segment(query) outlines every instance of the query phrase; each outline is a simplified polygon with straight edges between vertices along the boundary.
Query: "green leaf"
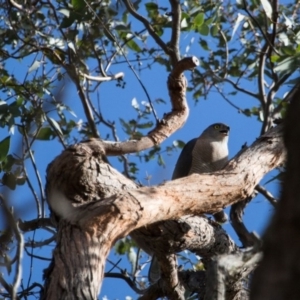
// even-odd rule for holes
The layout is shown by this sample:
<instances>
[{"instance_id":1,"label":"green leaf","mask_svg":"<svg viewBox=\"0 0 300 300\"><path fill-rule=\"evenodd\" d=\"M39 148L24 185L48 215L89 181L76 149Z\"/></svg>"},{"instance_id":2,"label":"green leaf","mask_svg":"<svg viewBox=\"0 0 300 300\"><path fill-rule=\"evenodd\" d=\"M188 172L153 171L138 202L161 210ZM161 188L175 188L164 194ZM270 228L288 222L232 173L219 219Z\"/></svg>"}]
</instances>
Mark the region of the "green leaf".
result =
<instances>
[{"instance_id":1,"label":"green leaf","mask_svg":"<svg viewBox=\"0 0 300 300\"><path fill-rule=\"evenodd\" d=\"M210 25L211 25L214 20L214 17L212 17L208 18L205 22L205 24L209 26Z\"/></svg>"},{"instance_id":2,"label":"green leaf","mask_svg":"<svg viewBox=\"0 0 300 300\"><path fill-rule=\"evenodd\" d=\"M202 26L203 22L204 24L204 20L205 16L204 13L198 13L200 14L196 14L198 15L194 18L193 23L198 27Z\"/></svg>"},{"instance_id":3,"label":"green leaf","mask_svg":"<svg viewBox=\"0 0 300 300\"><path fill-rule=\"evenodd\" d=\"M126 43L127 46L133 50L137 52L141 52L142 51L140 47L138 45L134 40L130 40L130 41Z\"/></svg>"},{"instance_id":4,"label":"green leaf","mask_svg":"<svg viewBox=\"0 0 300 300\"><path fill-rule=\"evenodd\" d=\"M210 29L210 32L211 36L215 37L216 36L218 35L219 31L219 27L216 25L212 25Z\"/></svg>"},{"instance_id":5,"label":"green leaf","mask_svg":"<svg viewBox=\"0 0 300 300\"><path fill-rule=\"evenodd\" d=\"M153 122L152 121L148 121L150 122L142 123L137 125L137 128L142 129L151 128L153 126Z\"/></svg>"},{"instance_id":6,"label":"green leaf","mask_svg":"<svg viewBox=\"0 0 300 300\"><path fill-rule=\"evenodd\" d=\"M200 33L205 36L207 36L209 33L209 27L205 24L204 24L199 28L198 29L199 33Z\"/></svg>"},{"instance_id":7,"label":"green leaf","mask_svg":"<svg viewBox=\"0 0 300 300\"><path fill-rule=\"evenodd\" d=\"M277 65L274 69L275 72L281 72L285 73L292 72L297 68L298 68L298 63L296 58L294 57L287 57L287 58L277 64Z\"/></svg>"},{"instance_id":8,"label":"green leaf","mask_svg":"<svg viewBox=\"0 0 300 300\"><path fill-rule=\"evenodd\" d=\"M84 0L72 0L71 2L74 9L78 11L80 11L84 10L86 5Z\"/></svg>"},{"instance_id":9,"label":"green leaf","mask_svg":"<svg viewBox=\"0 0 300 300\"><path fill-rule=\"evenodd\" d=\"M16 186L16 179L15 175L9 172L6 173L5 172L2 178L2 183L8 187L13 190L15 190Z\"/></svg>"},{"instance_id":10,"label":"green leaf","mask_svg":"<svg viewBox=\"0 0 300 300\"><path fill-rule=\"evenodd\" d=\"M158 165L161 166L165 167L165 163L161 154L159 154L158 157Z\"/></svg>"},{"instance_id":11,"label":"green leaf","mask_svg":"<svg viewBox=\"0 0 300 300\"><path fill-rule=\"evenodd\" d=\"M158 9L158 5L156 3L150 2L148 3L146 3L145 6L147 10L157 10Z\"/></svg>"},{"instance_id":12,"label":"green leaf","mask_svg":"<svg viewBox=\"0 0 300 300\"><path fill-rule=\"evenodd\" d=\"M185 147L185 142L184 142L180 140L174 140L173 143L174 147L179 147L177 148L183 149L184 145Z\"/></svg>"},{"instance_id":13,"label":"green leaf","mask_svg":"<svg viewBox=\"0 0 300 300\"><path fill-rule=\"evenodd\" d=\"M0 162L4 161L6 158L8 154L10 145L10 136L7 137L0 142Z\"/></svg>"},{"instance_id":14,"label":"green leaf","mask_svg":"<svg viewBox=\"0 0 300 300\"><path fill-rule=\"evenodd\" d=\"M75 22L76 18L76 14L72 12L70 13L70 17L64 17L60 25L60 28L67 28L69 27Z\"/></svg>"},{"instance_id":15,"label":"green leaf","mask_svg":"<svg viewBox=\"0 0 300 300\"><path fill-rule=\"evenodd\" d=\"M41 128L38 133L36 137L36 139L41 140L49 140L53 139L55 135L53 131L50 127L43 127L45 128Z\"/></svg>"},{"instance_id":16,"label":"green leaf","mask_svg":"<svg viewBox=\"0 0 300 300\"><path fill-rule=\"evenodd\" d=\"M200 43L201 47L205 50L209 51L210 49L208 46L207 41L206 41L202 39L201 38Z\"/></svg>"}]
</instances>

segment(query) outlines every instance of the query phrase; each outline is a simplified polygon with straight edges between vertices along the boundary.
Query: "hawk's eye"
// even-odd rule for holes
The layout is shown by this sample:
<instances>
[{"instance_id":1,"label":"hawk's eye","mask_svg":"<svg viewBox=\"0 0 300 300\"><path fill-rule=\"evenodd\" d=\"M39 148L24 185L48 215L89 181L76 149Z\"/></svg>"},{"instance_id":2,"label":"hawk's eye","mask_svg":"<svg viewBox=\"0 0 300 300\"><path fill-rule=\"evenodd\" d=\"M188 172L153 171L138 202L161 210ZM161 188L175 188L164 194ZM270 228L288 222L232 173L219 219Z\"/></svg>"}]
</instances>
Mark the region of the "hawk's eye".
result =
<instances>
[{"instance_id":1,"label":"hawk's eye","mask_svg":"<svg viewBox=\"0 0 300 300\"><path fill-rule=\"evenodd\" d=\"M220 129L220 125L214 125L215 130L216 129Z\"/></svg>"}]
</instances>

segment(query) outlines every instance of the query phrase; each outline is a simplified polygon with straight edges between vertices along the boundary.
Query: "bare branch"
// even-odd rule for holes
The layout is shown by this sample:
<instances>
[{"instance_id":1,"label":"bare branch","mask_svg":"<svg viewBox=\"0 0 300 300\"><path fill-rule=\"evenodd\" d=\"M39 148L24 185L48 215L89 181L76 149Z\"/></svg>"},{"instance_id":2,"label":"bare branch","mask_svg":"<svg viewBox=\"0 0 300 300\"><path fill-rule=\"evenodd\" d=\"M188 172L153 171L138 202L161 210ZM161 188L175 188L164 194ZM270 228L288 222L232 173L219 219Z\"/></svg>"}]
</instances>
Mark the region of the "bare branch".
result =
<instances>
[{"instance_id":1,"label":"bare branch","mask_svg":"<svg viewBox=\"0 0 300 300\"><path fill-rule=\"evenodd\" d=\"M238 84L227 78L221 79L223 78L217 77L218 78L221 80L225 80L224 81L229 83L237 90L246 94L259 100L259 94L251 92L251 91L241 88Z\"/></svg>"},{"instance_id":2,"label":"bare branch","mask_svg":"<svg viewBox=\"0 0 300 300\"><path fill-rule=\"evenodd\" d=\"M147 136L143 137L139 140L132 140L120 143L103 141L101 143L106 155L115 155L138 152L159 144L177 130L182 127L188 116L189 111L186 99L186 79L182 73L187 70L197 67L200 61L195 57L191 57L189 58L185 58L178 62L178 63L172 71L168 79L168 86L172 107L172 111L164 115L164 117L150 133Z\"/></svg>"},{"instance_id":3,"label":"bare branch","mask_svg":"<svg viewBox=\"0 0 300 300\"><path fill-rule=\"evenodd\" d=\"M12 212L11 211L8 207L6 202L3 196L0 193L0 199L5 212L5 215L7 219L9 227L13 230L17 242L16 261L16 268L13 283L11 289L11 294L12 300L16 300L17 298L17 291L21 282L22 270L22 261L23 255L24 241L22 233L20 232L18 224L15 219Z\"/></svg>"},{"instance_id":4,"label":"bare branch","mask_svg":"<svg viewBox=\"0 0 300 300\"><path fill-rule=\"evenodd\" d=\"M252 196L247 199L243 201L238 202L232 205L230 212L230 221L232 226L240 240L245 248L260 244L261 243L259 239L254 232L250 233L246 227L243 221L243 218L244 210L247 205L252 198Z\"/></svg>"},{"instance_id":5,"label":"bare branch","mask_svg":"<svg viewBox=\"0 0 300 300\"><path fill-rule=\"evenodd\" d=\"M35 230L39 228L51 227L54 228L53 224L50 219L51 218L40 218L38 219L34 219L30 221L26 221L24 222L21 220L19 220L19 227L22 231L26 232Z\"/></svg>"},{"instance_id":6,"label":"bare branch","mask_svg":"<svg viewBox=\"0 0 300 300\"><path fill-rule=\"evenodd\" d=\"M40 217L44 217L45 211L45 198L43 186L40 174L35 161L34 156L31 150L31 145L30 145L26 130L24 130L24 135L23 135L25 139L27 149L25 150L28 152L34 171L35 175L37 179L38 185L40 190L41 200L42 205L41 210L39 204L37 201L38 216Z\"/></svg>"},{"instance_id":7,"label":"bare branch","mask_svg":"<svg viewBox=\"0 0 300 300\"><path fill-rule=\"evenodd\" d=\"M266 114L266 108L267 102L265 88L265 79L264 75L265 67L266 56L269 48L268 45L267 41L263 47L262 46L261 52L259 58L259 67L258 80L259 94L259 98L264 114L264 122L267 118ZM265 132L261 132L262 135Z\"/></svg>"},{"instance_id":8,"label":"bare branch","mask_svg":"<svg viewBox=\"0 0 300 300\"><path fill-rule=\"evenodd\" d=\"M181 24L181 6L180 1L176 0L170 0L170 2L172 9L172 25L171 38L169 46L174 54L175 55L170 56L172 61L172 65L175 66L177 62L178 62L180 58L179 45L180 36Z\"/></svg>"},{"instance_id":9,"label":"bare branch","mask_svg":"<svg viewBox=\"0 0 300 300\"><path fill-rule=\"evenodd\" d=\"M138 288L133 280L131 280L129 276L126 274L116 273L106 272L104 275L105 278L118 278L123 280L129 285L132 290L138 294L143 294L144 292L144 291Z\"/></svg>"},{"instance_id":10,"label":"bare branch","mask_svg":"<svg viewBox=\"0 0 300 300\"><path fill-rule=\"evenodd\" d=\"M276 207L278 200L266 189L262 186L261 185L257 185L255 189L256 190L260 193L275 207Z\"/></svg>"},{"instance_id":11,"label":"bare branch","mask_svg":"<svg viewBox=\"0 0 300 300\"><path fill-rule=\"evenodd\" d=\"M92 136L96 138L100 138L94 119L94 117L86 96L84 92L80 82L79 75L75 67L76 66L63 64L68 74L74 83L77 89L77 92L82 103L87 120L92 133Z\"/></svg>"},{"instance_id":12,"label":"bare branch","mask_svg":"<svg viewBox=\"0 0 300 300\"><path fill-rule=\"evenodd\" d=\"M123 0L123 2L125 5L130 14L133 16L143 24L151 36L155 41L167 55L169 55L174 63L176 62L176 57L174 57L174 53L172 53L168 47L163 41L156 33L154 29L148 21L148 20L141 15L137 13L137 12L134 8L130 0Z\"/></svg>"},{"instance_id":13,"label":"bare branch","mask_svg":"<svg viewBox=\"0 0 300 300\"><path fill-rule=\"evenodd\" d=\"M110 76L101 77L97 76L93 76L85 74L79 70L79 74L83 76L85 78L92 81L100 82L104 82L114 80L120 79L124 77L125 76L123 72L120 72L114 75Z\"/></svg>"},{"instance_id":14,"label":"bare branch","mask_svg":"<svg viewBox=\"0 0 300 300\"><path fill-rule=\"evenodd\" d=\"M265 33L258 22L255 18L250 12L247 7L247 5L246 0L243 0L243 4L244 6L243 8L246 12L252 21L255 23L263 37L266 42L271 49L278 55L280 55L276 49L272 44L268 36L268 33Z\"/></svg>"},{"instance_id":15,"label":"bare branch","mask_svg":"<svg viewBox=\"0 0 300 300\"><path fill-rule=\"evenodd\" d=\"M29 10L24 8L22 5L17 3L13 0L7 0L7 1L10 5L23 12L29 15L30 14L31 14L33 10Z\"/></svg>"}]
</instances>

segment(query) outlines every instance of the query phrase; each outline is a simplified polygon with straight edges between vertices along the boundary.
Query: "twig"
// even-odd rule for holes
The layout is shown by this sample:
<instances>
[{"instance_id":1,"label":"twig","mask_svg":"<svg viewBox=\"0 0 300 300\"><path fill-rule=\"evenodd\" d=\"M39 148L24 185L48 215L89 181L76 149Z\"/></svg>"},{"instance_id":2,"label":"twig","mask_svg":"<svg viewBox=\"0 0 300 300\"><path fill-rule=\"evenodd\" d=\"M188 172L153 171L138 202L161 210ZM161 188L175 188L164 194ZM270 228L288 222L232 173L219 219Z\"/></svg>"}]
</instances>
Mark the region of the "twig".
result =
<instances>
[{"instance_id":1,"label":"twig","mask_svg":"<svg viewBox=\"0 0 300 300\"><path fill-rule=\"evenodd\" d=\"M214 83L215 84L213 84L215 88L216 88L218 92L228 104L235 108L238 112L245 114L247 117L247 115L244 110L244 109L241 108L236 105L229 99L225 96L223 92L219 87L218 85Z\"/></svg>"},{"instance_id":2,"label":"twig","mask_svg":"<svg viewBox=\"0 0 300 300\"><path fill-rule=\"evenodd\" d=\"M97 129L91 109L86 96L80 83L79 75L78 74L75 66L71 65L64 65L67 72L70 77L76 86L79 97L83 106L84 111L90 128L92 133L93 138L100 138L100 136Z\"/></svg>"},{"instance_id":3,"label":"twig","mask_svg":"<svg viewBox=\"0 0 300 300\"><path fill-rule=\"evenodd\" d=\"M111 273L105 272L104 275L104 277L109 278L117 278L122 279L138 294L143 294L144 292L145 291L140 289L135 285L134 281L129 278L128 275L123 274L119 273Z\"/></svg>"},{"instance_id":4,"label":"twig","mask_svg":"<svg viewBox=\"0 0 300 300\"><path fill-rule=\"evenodd\" d=\"M24 232L32 231L37 229L39 228L54 227L50 219L51 218L40 218L38 219L34 219L30 221L26 221L24 222L21 220L19 220L19 228Z\"/></svg>"},{"instance_id":5,"label":"twig","mask_svg":"<svg viewBox=\"0 0 300 300\"><path fill-rule=\"evenodd\" d=\"M51 261L52 259L53 258L48 258L36 255L33 254L28 251L26 247L24 248L26 253L29 257L39 259L45 261Z\"/></svg>"},{"instance_id":6,"label":"twig","mask_svg":"<svg viewBox=\"0 0 300 300\"><path fill-rule=\"evenodd\" d=\"M33 11L34 10L30 10L26 9L21 5L17 3L13 0L8 0L9 3L14 7L19 10L28 14L29 16Z\"/></svg>"},{"instance_id":7,"label":"twig","mask_svg":"<svg viewBox=\"0 0 300 300\"><path fill-rule=\"evenodd\" d=\"M265 112L266 110L267 102L265 88L265 80L264 75L265 67L266 55L268 51L269 47L267 42L262 48L261 51L259 58L259 66L258 79L259 95L259 99L264 112L264 121L266 118Z\"/></svg>"},{"instance_id":8,"label":"twig","mask_svg":"<svg viewBox=\"0 0 300 300\"><path fill-rule=\"evenodd\" d=\"M8 223L10 227L13 231L17 241L16 262L17 260L15 274L11 290L11 296L12 300L16 300L17 298L17 291L21 281L22 271L22 261L23 255L24 241L23 236L20 231L18 224L14 218L12 211L8 208L7 204L3 196L0 193L0 199L2 203L2 207L4 208L5 214L8 220Z\"/></svg>"},{"instance_id":9,"label":"twig","mask_svg":"<svg viewBox=\"0 0 300 300\"><path fill-rule=\"evenodd\" d=\"M44 217L45 215L45 198L43 186L41 178L35 161L34 157L32 153L30 144L28 138L26 130L24 130L24 136L27 148L28 153L37 178L38 184L40 190L42 201L41 201L42 203L41 212L39 212L39 217ZM25 128L25 127L26 126L22 127Z\"/></svg>"},{"instance_id":10,"label":"twig","mask_svg":"<svg viewBox=\"0 0 300 300\"><path fill-rule=\"evenodd\" d=\"M41 241L37 242L33 240L29 242L27 242L25 243L25 247L38 248L39 248L45 245L49 245L51 242L55 241L56 237L56 234L55 234L49 238L44 240L45 241Z\"/></svg>"},{"instance_id":11,"label":"twig","mask_svg":"<svg viewBox=\"0 0 300 300\"><path fill-rule=\"evenodd\" d=\"M260 193L275 207L277 206L277 204L278 200L266 189L260 185L258 185L255 187L255 191L256 190Z\"/></svg>"},{"instance_id":12,"label":"twig","mask_svg":"<svg viewBox=\"0 0 300 300\"><path fill-rule=\"evenodd\" d=\"M123 2L125 5L130 14L133 16L143 24L149 33L150 35L166 54L173 58L174 62L176 61L176 58L172 52L163 41L156 33L154 29L148 21L148 20L139 14L137 12L132 5L131 1L129 0L123 0Z\"/></svg>"},{"instance_id":13,"label":"twig","mask_svg":"<svg viewBox=\"0 0 300 300\"><path fill-rule=\"evenodd\" d=\"M280 56L280 54L274 47L269 39L268 34L263 31L260 25L256 19L252 15L247 8L246 0L243 0L244 7L243 8L251 19L255 23L265 40L268 44L268 45L276 54Z\"/></svg>"},{"instance_id":14,"label":"twig","mask_svg":"<svg viewBox=\"0 0 300 300\"><path fill-rule=\"evenodd\" d=\"M171 37L170 44L169 44L174 54L170 56L172 63L173 67L179 60L180 58L179 47L180 33L181 27L180 29L181 23L181 8L180 1L176 0L169 0L170 3L172 8L172 24Z\"/></svg>"},{"instance_id":15,"label":"twig","mask_svg":"<svg viewBox=\"0 0 300 300\"><path fill-rule=\"evenodd\" d=\"M79 70L79 74L81 75L89 80L95 81L98 82L102 82L114 80L120 79L124 77L125 76L123 72L120 72L114 75L110 76L103 77L93 76L85 74Z\"/></svg>"},{"instance_id":16,"label":"twig","mask_svg":"<svg viewBox=\"0 0 300 300\"><path fill-rule=\"evenodd\" d=\"M248 90L246 90L242 88L237 84L231 80L227 78L225 78L223 79L215 75L215 76L221 80L223 80L229 83L237 90L244 93L257 99L259 99L259 95Z\"/></svg>"}]
</instances>

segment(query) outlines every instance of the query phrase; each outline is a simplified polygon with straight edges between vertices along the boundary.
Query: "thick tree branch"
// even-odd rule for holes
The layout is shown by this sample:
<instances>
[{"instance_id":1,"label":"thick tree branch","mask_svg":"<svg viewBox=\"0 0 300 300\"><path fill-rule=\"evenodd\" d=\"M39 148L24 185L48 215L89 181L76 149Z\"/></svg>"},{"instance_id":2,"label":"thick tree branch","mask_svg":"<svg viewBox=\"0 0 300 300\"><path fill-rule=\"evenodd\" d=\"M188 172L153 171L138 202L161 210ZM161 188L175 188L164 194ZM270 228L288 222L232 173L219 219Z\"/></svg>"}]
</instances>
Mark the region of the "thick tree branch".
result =
<instances>
[{"instance_id":1,"label":"thick tree branch","mask_svg":"<svg viewBox=\"0 0 300 300\"><path fill-rule=\"evenodd\" d=\"M74 299L74 295L86 295L80 299L91 299L96 298L102 281L105 260L112 246L116 240L125 236L134 230L156 222L177 219L183 216L218 212L221 208L251 196L255 187L264 174L282 163L286 157L281 135L282 126L278 126L259 138L253 145L231 160L223 171L211 174L196 174L183 178L165 183L156 187L146 187L140 188L103 161L104 151L102 147L102 143L95 139L72 146L55 159L48 168L46 191L49 203L54 213L61 217L58 227L58 244L54 252L54 262L47 272L44 299L58 299L62 296L65 300ZM80 272L80 277L76 276Z\"/></svg>"}]
</instances>

